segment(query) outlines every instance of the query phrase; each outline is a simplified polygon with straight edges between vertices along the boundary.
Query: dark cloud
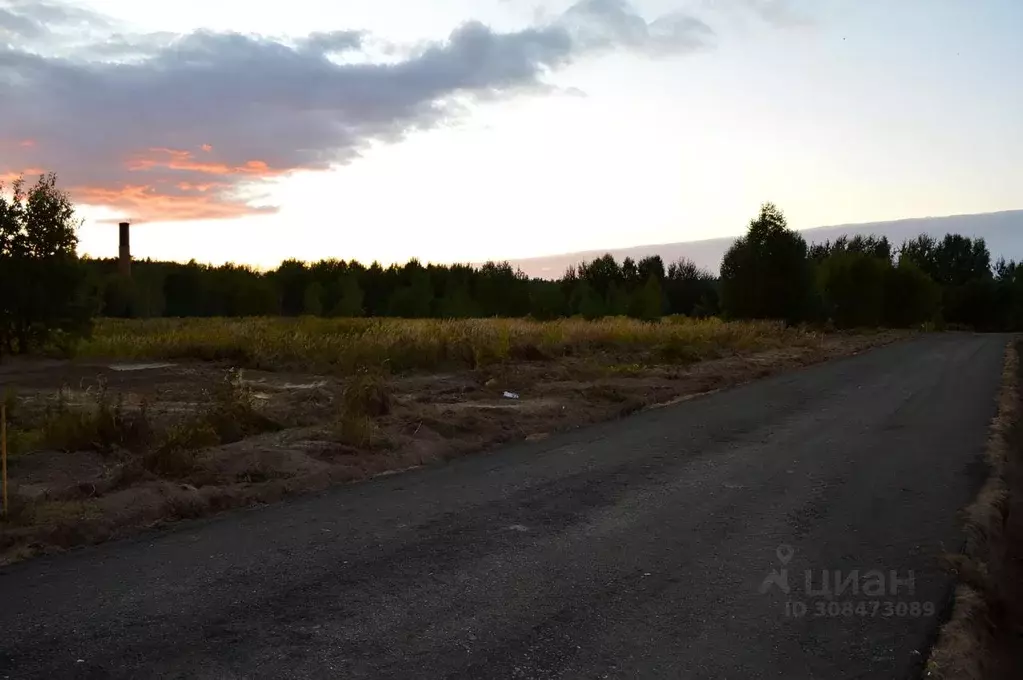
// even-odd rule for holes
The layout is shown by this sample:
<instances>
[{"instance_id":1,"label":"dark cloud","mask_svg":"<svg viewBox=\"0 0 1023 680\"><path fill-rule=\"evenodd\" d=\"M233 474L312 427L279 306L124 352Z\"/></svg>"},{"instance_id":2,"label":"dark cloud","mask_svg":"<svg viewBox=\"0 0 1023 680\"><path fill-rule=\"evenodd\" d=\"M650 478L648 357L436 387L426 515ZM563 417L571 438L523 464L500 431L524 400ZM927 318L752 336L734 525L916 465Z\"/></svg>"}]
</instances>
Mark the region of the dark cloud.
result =
<instances>
[{"instance_id":1,"label":"dark cloud","mask_svg":"<svg viewBox=\"0 0 1023 680\"><path fill-rule=\"evenodd\" d=\"M37 39L46 33L44 27L32 18L19 13L11 9L0 7L0 37L12 42L18 38Z\"/></svg>"},{"instance_id":2,"label":"dark cloud","mask_svg":"<svg viewBox=\"0 0 1023 680\"><path fill-rule=\"evenodd\" d=\"M458 114L465 102L542 88L547 74L593 52L621 48L653 54L674 54L704 47L712 36L710 28L694 17L674 15L647 22L621 0L584 0L553 22L503 34L477 22L465 23L444 40L387 61L336 59L349 53L367 57L365 34L357 31L318 32L287 44L257 36L199 31L184 36L107 34L63 55L56 45L37 44L30 49L0 42L0 121L0 175L30 169L55 170L83 203L111 206L140 221L234 216L273 209L256 206L260 182L298 170L320 170L355 159L370 140L400 140L408 131L433 127ZM34 14L21 2L1 8L0 26L19 25L24 40L52 39L52 27L88 22L95 28L104 21L68 8L32 3Z\"/></svg>"}]
</instances>

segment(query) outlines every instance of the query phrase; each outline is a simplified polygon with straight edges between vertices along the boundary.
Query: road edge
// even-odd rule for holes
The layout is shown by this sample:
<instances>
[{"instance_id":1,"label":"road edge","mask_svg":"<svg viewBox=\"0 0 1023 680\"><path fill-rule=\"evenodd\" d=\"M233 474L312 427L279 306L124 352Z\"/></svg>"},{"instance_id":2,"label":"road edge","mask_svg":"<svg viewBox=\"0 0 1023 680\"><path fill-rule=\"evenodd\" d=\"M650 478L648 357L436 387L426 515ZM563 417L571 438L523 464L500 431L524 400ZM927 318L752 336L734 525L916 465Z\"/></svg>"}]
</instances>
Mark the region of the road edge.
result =
<instances>
[{"instance_id":1,"label":"road edge","mask_svg":"<svg viewBox=\"0 0 1023 680\"><path fill-rule=\"evenodd\" d=\"M965 543L961 553L944 556L957 580L949 619L941 628L927 660L923 677L941 680L985 680L996 676L998 666L996 653L999 615L1004 598L998 578L993 577L992 570L998 571L1005 549L1005 533L1009 510L1008 461L1013 452L1012 437L1020 416L1020 358L1017 343L1020 338L1012 337L1007 345L1002 372L1002 384L997 397L997 412L991 422L985 458L989 469L988 477L974 501L962 511Z\"/></svg>"}]
</instances>

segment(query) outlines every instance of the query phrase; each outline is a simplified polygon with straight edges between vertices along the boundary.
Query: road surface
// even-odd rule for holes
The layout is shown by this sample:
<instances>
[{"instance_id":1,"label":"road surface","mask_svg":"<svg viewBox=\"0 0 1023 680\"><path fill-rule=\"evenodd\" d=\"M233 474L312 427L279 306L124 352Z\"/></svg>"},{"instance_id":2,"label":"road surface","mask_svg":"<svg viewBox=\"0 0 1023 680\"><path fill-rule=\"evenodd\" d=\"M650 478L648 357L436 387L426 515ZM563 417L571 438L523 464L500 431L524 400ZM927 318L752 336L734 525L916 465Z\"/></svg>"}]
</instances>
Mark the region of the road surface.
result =
<instances>
[{"instance_id":1,"label":"road surface","mask_svg":"<svg viewBox=\"0 0 1023 680\"><path fill-rule=\"evenodd\" d=\"M269 507L249 510L0 570L0 677L19 678L899 678L916 677L949 599L951 584L937 558L962 544L956 513L973 498L984 477L983 451L997 391L1006 337L953 334L926 336L602 425ZM828 599L825 582L845 586L839 598Z\"/></svg>"}]
</instances>

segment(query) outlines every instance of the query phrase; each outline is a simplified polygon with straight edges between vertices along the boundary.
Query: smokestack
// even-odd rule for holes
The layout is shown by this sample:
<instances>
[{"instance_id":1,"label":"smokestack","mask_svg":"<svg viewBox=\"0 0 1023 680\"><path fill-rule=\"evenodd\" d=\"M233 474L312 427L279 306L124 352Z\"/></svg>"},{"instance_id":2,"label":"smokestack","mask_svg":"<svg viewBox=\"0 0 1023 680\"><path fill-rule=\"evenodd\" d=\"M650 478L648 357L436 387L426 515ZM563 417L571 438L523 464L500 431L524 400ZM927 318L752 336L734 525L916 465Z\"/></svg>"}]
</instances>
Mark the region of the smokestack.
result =
<instances>
[{"instance_id":1,"label":"smokestack","mask_svg":"<svg viewBox=\"0 0 1023 680\"><path fill-rule=\"evenodd\" d=\"M119 225L119 271L122 276L129 277L131 273L131 264L130 241L129 231L130 223L122 221Z\"/></svg>"}]
</instances>

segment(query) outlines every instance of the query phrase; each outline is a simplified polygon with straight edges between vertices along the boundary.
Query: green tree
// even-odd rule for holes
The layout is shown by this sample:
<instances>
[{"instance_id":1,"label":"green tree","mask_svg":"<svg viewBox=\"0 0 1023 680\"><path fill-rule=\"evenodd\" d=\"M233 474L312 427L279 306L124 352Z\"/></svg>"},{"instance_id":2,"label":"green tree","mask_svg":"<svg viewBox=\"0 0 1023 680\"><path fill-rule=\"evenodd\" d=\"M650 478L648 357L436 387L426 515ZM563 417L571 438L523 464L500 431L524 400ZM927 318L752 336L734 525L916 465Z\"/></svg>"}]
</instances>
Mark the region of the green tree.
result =
<instances>
[{"instance_id":1,"label":"green tree","mask_svg":"<svg viewBox=\"0 0 1023 680\"><path fill-rule=\"evenodd\" d=\"M624 284L612 281L609 286L606 295L604 307L605 314L611 316L620 316L625 315L629 312L630 298L629 294Z\"/></svg>"},{"instance_id":2,"label":"green tree","mask_svg":"<svg viewBox=\"0 0 1023 680\"><path fill-rule=\"evenodd\" d=\"M639 279L645 283L652 277L656 278L660 282L664 280L666 276L666 270L662 258L657 255L642 258L637 265Z\"/></svg>"},{"instance_id":3,"label":"green tree","mask_svg":"<svg viewBox=\"0 0 1023 680\"><path fill-rule=\"evenodd\" d=\"M550 320L566 314L566 301L559 282L538 280L531 283L530 290L530 315L534 318L540 320Z\"/></svg>"},{"instance_id":4,"label":"green tree","mask_svg":"<svg viewBox=\"0 0 1023 680\"><path fill-rule=\"evenodd\" d=\"M881 324L885 314L885 288L887 271L891 268L890 261L863 251L841 250L833 253L821 265L820 274L821 286L828 315L839 328L875 327Z\"/></svg>"},{"instance_id":5,"label":"green tree","mask_svg":"<svg viewBox=\"0 0 1023 680\"><path fill-rule=\"evenodd\" d=\"M764 203L757 218L750 222L747 234L737 240L724 256L721 273L722 306L726 314L734 318L757 319L782 319L792 323L805 320L809 312L812 293L814 289L813 274L808 255L806 242L799 234L789 229L781 211L772 203Z\"/></svg>"},{"instance_id":6,"label":"green tree","mask_svg":"<svg viewBox=\"0 0 1023 680\"><path fill-rule=\"evenodd\" d=\"M0 353L26 353L51 345L69 349L78 338L88 333L95 304L87 298L87 273L76 254L78 221L75 216L75 209L67 193L57 188L55 174L41 175L34 186L27 188L22 178L14 181L9 195L0 184Z\"/></svg>"},{"instance_id":7,"label":"green tree","mask_svg":"<svg viewBox=\"0 0 1023 680\"><path fill-rule=\"evenodd\" d=\"M315 316L323 316L323 305L322 301L323 295L323 288L319 282L313 282L306 286L303 297L303 310L304 314Z\"/></svg>"},{"instance_id":8,"label":"green tree","mask_svg":"<svg viewBox=\"0 0 1023 680\"><path fill-rule=\"evenodd\" d=\"M340 295L332 311L332 316L345 317L359 317L364 315L364 294L359 284L358 279L354 274L348 274L342 277L340 284Z\"/></svg>"},{"instance_id":9,"label":"green tree","mask_svg":"<svg viewBox=\"0 0 1023 680\"><path fill-rule=\"evenodd\" d=\"M592 320L602 318L606 313L604 301L601 297L586 280L580 280L573 291L571 305L573 312L579 314L588 320Z\"/></svg>"},{"instance_id":10,"label":"green tree","mask_svg":"<svg viewBox=\"0 0 1023 680\"><path fill-rule=\"evenodd\" d=\"M941 287L932 279L911 259L902 259L897 266L888 269L885 276L885 303L884 324L891 327L910 327L937 320L940 312L941 296Z\"/></svg>"},{"instance_id":11,"label":"green tree","mask_svg":"<svg viewBox=\"0 0 1023 680\"><path fill-rule=\"evenodd\" d=\"M660 281L655 274L651 273L642 287L638 288L632 295L629 304L629 317L650 321L660 319L663 314L664 304L664 299Z\"/></svg>"},{"instance_id":12,"label":"green tree","mask_svg":"<svg viewBox=\"0 0 1023 680\"><path fill-rule=\"evenodd\" d=\"M892 261L893 251L890 241L885 236L867 235L856 235L851 238L844 236L839 237L833 242L815 243L809 247L809 257L816 262L822 262L830 256L845 253L866 254L880 259Z\"/></svg>"},{"instance_id":13,"label":"green tree","mask_svg":"<svg viewBox=\"0 0 1023 680\"><path fill-rule=\"evenodd\" d=\"M140 316L139 310L140 304L140 292L133 279L119 274L112 274L106 279L103 289L102 315L109 317L134 318Z\"/></svg>"},{"instance_id":14,"label":"green tree","mask_svg":"<svg viewBox=\"0 0 1023 680\"><path fill-rule=\"evenodd\" d=\"M412 260L406 265L400 275L408 282L393 291L389 304L389 315L407 318L427 318L431 316L434 295L429 273L416 260Z\"/></svg>"},{"instance_id":15,"label":"green tree","mask_svg":"<svg viewBox=\"0 0 1023 680\"><path fill-rule=\"evenodd\" d=\"M305 263L294 259L289 259L282 262L274 274L274 280L280 296L280 304L281 314L285 316L298 316L306 312L305 297L307 287L310 279L308 270Z\"/></svg>"},{"instance_id":16,"label":"green tree","mask_svg":"<svg viewBox=\"0 0 1023 680\"><path fill-rule=\"evenodd\" d=\"M718 300L717 283L711 273L701 269L692 261L686 258L680 258L668 267L664 283L664 293L667 300L667 306L670 313L691 316L701 316L717 314L718 309Z\"/></svg>"},{"instance_id":17,"label":"green tree","mask_svg":"<svg viewBox=\"0 0 1023 680\"><path fill-rule=\"evenodd\" d=\"M456 285L449 290L445 291L445 295L440 299L438 314L441 318L471 318L478 315L475 305L467 289L464 285Z\"/></svg>"},{"instance_id":18,"label":"green tree","mask_svg":"<svg viewBox=\"0 0 1023 680\"><path fill-rule=\"evenodd\" d=\"M599 297L606 300L612 284L624 285L625 279L623 272L611 254L608 253L588 263L581 263L577 269L578 278L585 280Z\"/></svg>"}]
</instances>

